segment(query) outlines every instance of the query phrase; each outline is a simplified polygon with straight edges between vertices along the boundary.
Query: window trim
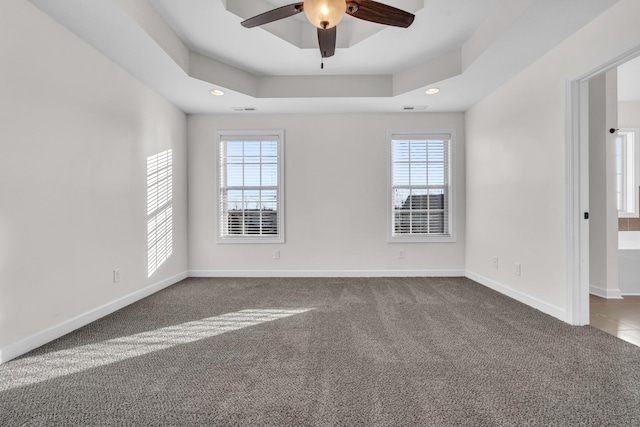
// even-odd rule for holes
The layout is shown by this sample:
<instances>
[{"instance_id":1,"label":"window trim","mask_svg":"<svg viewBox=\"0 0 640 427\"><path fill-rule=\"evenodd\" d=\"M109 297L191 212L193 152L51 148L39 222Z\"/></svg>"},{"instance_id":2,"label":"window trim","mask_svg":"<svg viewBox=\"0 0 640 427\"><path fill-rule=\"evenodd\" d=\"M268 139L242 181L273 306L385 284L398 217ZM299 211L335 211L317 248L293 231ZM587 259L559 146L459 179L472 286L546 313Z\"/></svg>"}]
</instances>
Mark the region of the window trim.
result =
<instances>
[{"instance_id":1,"label":"window trim","mask_svg":"<svg viewBox=\"0 0 640 427\"><path fill-rule=\"evenodd\" d=\"M216 188L217 208L216 213L217 243L226 244L280 244L285 243L285 205L284 200L285 196L284 179L284 130L221 130L216 132ZM277 187L278 195L277 205L278 215L278 234L274 236L268 235L253 236L239 235L228 235L226 236L222 234L222 207L221 158L221 149L222 143L225 138L239 138L241 137L275 137L278 141L278 183Z\"/></svg>"},{"instance_id":2,"label":"window trim","mask_svg":"<svg viewBox=\"0 0 640 427\"><path fill-rule=\"evenodd\" d=\"M621 127L618 131L618 135L621 133L630 133L634 134L634 144L633 157L634 167L633 174L634 184L632 192L632 200L628 201L628 190L625 182L623 186L623 204L626 206L632 205L634 210L630 211L626 210L618 211L618 218L636 218L640 217L639 198L638 189L640 186L640 128L636 127ZM623 160L626 161L628 159L626 155L627 150L623 148L624 155ZM617 174L617 164L616 166L616 176ZM617 156L617 149L616 151L616 158Z\"/></svg>"},{"instance_id":3,"label":"window trim","mask_svg":"<svg viewBox=\"0 0 640 427\"><path fill-rule=\"evenodd\" d=\"M387 130L387 190L386 194L387 202L387 243L451 243L456 242L456 220L457 216L455 199L456 201L456 133L455 129L420 129L416 130ZM393 146L392 142L395 136L402 136L406 137L413 136L424 136L428 137L434 135L450 135L448 150L449 150L448 175L448 217L449 231L448 236L435 235L431 236L427 235L395 235L393 227L394 209L393 194Z\"/></svg>"}]
</instances>

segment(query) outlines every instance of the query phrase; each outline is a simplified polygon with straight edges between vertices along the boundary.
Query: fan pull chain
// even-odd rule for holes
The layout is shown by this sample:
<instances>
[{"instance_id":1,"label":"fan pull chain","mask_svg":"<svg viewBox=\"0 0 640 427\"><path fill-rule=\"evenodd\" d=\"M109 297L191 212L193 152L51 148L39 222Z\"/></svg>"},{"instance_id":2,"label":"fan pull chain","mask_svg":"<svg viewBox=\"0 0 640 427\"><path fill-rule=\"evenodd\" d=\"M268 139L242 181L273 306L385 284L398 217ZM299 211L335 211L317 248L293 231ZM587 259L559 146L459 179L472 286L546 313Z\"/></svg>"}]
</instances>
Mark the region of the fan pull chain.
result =
<instances>
[{"instance_id":1,"label":"fan pull chain","mask_svg":"<svg viewBox=\"0 0 640 427\"><path fill-rule=\"evenodd\" d=\"M321 62L321 69L324 69L324 62L322 57Z\"/></svg>"}]
</instances>

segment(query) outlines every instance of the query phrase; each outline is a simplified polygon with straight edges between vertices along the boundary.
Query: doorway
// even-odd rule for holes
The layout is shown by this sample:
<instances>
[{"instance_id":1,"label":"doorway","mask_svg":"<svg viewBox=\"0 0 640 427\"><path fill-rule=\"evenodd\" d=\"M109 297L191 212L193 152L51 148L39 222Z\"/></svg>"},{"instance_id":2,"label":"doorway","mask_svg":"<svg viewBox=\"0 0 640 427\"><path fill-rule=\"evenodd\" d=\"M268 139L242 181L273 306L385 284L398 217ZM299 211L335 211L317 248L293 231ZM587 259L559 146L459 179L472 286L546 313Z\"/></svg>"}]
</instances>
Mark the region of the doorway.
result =
<instances>
[{"instance_id":1,"label":"doorway","mask_svg":"<svg viewBox=\"0 0 640 427\"><path fill-rule=\"evenodd\" d=\"M640 345L640 314L635 318L633 314L635 308L640 313L640 297L627 299L624 304L622 299L615 303L610 300L590 296L590 252L589 211L590 207L589 196L590 191L589 182L590 178L589 159L589 82L598 77L639 56L640 46L616 58L579 78L572 81L568 84L567 169L567 206L568 276L567 321L575 325L584 325L592 323L611 333L617 324L626 324L625 329L633 332L629 334L623 333L621 337Z\"/></svg>"}]
</instances>

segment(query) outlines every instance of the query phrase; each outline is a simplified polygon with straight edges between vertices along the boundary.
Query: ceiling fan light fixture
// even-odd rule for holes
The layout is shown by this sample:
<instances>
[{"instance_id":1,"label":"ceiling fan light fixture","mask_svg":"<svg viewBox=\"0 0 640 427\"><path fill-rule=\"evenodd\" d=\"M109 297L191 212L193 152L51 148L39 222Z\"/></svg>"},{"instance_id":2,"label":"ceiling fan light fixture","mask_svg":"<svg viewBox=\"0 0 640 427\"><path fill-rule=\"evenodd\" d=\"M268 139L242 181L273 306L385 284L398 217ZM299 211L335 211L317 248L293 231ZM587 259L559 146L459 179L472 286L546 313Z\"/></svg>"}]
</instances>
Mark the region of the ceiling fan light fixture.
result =
<instances>
[{"instance_id":1,"label":"ceiling fan light fixture","mask_svg":"<svg viewBox=\"0 0 640 427\"><path fill-rule=\"evenodd\" d=\"M303 8L307 19L315 26L321 29L328 29L336 26L342 19L346 11L346 4L345 0L305 0Z\"/></svg>"}]
</instances>

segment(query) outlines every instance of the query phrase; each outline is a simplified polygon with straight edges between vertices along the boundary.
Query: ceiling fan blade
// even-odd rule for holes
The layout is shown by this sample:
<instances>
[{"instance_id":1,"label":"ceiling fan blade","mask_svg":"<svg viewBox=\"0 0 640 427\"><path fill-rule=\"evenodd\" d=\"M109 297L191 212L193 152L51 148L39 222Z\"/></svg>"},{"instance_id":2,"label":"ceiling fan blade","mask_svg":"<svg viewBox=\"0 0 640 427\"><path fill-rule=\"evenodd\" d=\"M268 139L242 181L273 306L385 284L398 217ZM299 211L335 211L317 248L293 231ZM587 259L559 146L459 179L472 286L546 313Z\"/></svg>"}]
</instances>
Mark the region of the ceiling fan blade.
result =
<instances>
[{"instance_id":1,"label":"ceiling fan blade","mask_svg":"<svg viewBox=\"0 0 640 427\"><path fill-rule=\"evenodd\" d=\"M335 53L336 42L337 36L337 27L333 27L328 29L317 29L319 46L322 58L332 57Z\"/></svg>"},{"instance_id":2,"label":"ceiling fan blade","mask_svg":"<svg viewBox=\"0 0 640 427\"><path fill-rule=\"evenodd\" d=\"M394 7L390 6L371 0L358 0L353 2L347 1L347 13L356 18L380 24L406 28L412 24L415 17L413 14Z\"/></svg>"},{"instance_id":3,"label":"ceiling fan blade","mask_svg":"<svg viewBox=\"0 0 640 427\"><path fill-rule=\"evenodd\" d=\"M303 11L303 2L296 3L280 7L258 15L241 22L241 25L247 28L251 28L272 22L295 15Z\"/></svg>"}]
</instances>

